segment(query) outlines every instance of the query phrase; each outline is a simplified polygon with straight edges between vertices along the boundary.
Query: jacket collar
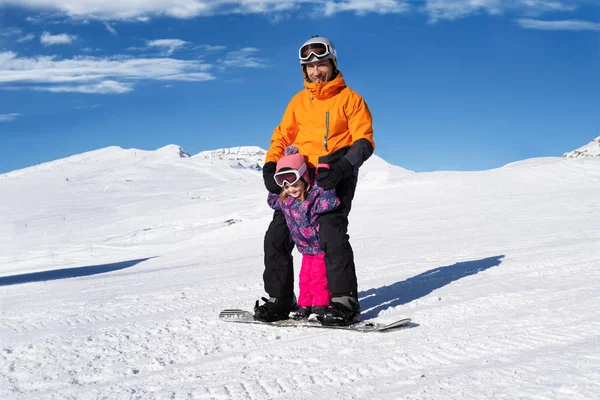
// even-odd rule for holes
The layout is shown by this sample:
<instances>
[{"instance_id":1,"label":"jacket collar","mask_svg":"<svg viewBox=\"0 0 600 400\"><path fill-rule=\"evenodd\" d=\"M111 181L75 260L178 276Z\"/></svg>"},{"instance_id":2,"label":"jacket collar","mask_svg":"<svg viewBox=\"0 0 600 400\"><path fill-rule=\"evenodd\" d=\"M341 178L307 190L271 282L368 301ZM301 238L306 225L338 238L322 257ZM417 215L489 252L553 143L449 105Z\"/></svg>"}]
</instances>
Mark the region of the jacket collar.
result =
<instances>
[{"instance_id":1,"label":"jacket collar","mask_svg":"<svg viewBox=\"0 0 600 400\"><path fill-rule=\"evenodd\" d=\"M326 82L320 82L320 83L304 81L304 85L307 90L318 99L326 99L332 97L338 93L347 86L346 85L342 73L338 72L337 76L333 80Z\"/></svg>"}]
</instances>

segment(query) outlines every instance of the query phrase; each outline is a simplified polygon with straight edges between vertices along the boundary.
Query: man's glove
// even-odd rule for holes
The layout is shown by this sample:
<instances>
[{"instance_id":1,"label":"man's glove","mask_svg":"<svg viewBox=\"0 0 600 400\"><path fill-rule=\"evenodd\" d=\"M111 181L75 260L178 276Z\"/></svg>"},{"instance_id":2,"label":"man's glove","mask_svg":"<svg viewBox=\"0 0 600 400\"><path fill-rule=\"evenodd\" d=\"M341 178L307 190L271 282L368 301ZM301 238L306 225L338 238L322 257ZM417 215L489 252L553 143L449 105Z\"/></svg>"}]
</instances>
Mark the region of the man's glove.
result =
<instances>
[{"instance_id":1,"label":"man's glove","mask_svg":"<svg viewBox=\"0 0 600 400\"><path fill-rule=\"evenodd\" d=\"M281 187L278 186L274 179L274 175L276 171L276 163L272 161L266 163L263 167L263 178L266 189L270 192L278 195L281 191Z\"/></svg>"},{"instance_id":2,"label":"man's glove","mask_svg":"<svg viewBox=\"0 0 600 400\"><path fill-rule=\"evenodd\" d=\"M329 169L325 168L317 168L317 172L316 179L317 184L325 190L334 189L341 180L349 176L353 173L354 168L350 161L345 158L341 158L337 163L331 165Z\"/></svg>"}]
</instances>

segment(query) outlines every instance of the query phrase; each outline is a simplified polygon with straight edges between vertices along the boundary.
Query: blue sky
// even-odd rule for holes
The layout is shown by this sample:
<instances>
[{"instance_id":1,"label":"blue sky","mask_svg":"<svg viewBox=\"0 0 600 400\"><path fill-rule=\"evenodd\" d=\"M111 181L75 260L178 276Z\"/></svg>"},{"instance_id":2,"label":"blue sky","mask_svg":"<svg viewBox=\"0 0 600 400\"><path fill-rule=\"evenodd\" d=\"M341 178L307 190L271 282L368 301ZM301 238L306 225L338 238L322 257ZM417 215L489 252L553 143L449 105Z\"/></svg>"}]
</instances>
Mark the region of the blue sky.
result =
<instances>
[{"instance_id":1,"label":"blue sky","mask_svg":"<svg viewBox=\"0 0 600 400\"><path fill-rule=\"evenodd\" d=\"M313 34L329 37L337 47L339 67L349 86L364 96L374 117L376 154L393 164L416 171L489 169L529 157L556 156L585 144L600 134L600 0L517 0L350 0L346 1L196 0L0 0L0 173L112 145L150 150L176 143L192 154L205 150L244 145L268 147L270 137L292 95L302 89L302 77L297 58L298 47Z\"/></svg>"}]
</instances>

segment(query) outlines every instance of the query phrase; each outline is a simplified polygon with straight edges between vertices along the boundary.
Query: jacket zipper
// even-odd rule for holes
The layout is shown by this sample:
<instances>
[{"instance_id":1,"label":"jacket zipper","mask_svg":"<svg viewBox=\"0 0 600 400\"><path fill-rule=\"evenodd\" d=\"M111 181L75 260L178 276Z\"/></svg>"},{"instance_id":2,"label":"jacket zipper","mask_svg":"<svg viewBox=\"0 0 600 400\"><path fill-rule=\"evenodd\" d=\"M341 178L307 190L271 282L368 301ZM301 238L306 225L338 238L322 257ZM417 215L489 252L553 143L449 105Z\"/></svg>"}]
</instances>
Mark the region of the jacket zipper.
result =
<instances>
[{"instance_id":1,"label":"jacket zipper","mask_svg":"<svg viewBox=\"0 0 600 400\"><path fill-rule=\"evenodd\" d=\"M324 138L324 148L327 152L328 151L327 140L328 140L329 128L329 111L327 111L326 114L326 130Z\"/></svg>"}]
</instances>

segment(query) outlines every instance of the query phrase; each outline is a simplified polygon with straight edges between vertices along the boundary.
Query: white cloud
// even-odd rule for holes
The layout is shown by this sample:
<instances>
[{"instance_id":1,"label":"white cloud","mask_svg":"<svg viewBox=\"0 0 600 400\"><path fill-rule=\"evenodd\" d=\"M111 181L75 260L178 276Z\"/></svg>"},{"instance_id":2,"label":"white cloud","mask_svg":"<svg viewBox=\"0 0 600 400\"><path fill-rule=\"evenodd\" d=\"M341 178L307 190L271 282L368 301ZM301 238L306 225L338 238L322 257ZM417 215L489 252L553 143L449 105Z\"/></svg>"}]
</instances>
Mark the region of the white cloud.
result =
<instances>
[{"instance_id":1,"label":"white cloud","mask_svg":"<svg viewBox=\"0 0 600 400\"><path fill-rule=\"evenodd\" d=\"M18 36L17 40L15 41L19 43L29 41L34 39L35 35L31 33L27 34L24 35L22 29L15 27L8 27L6 28L0 29L0 37L13 37Z\"/></svg>"},{"instance_id":2,"label":"white cloud","mask_svg":"<svg viewBox=\"0 0 600 400\"><path fill-rule=\"evenodd\" d=\"M221 51L226 49L226 46L216 45L212 45L202 44L194 47L197 49L199 49L208 52L216 52Z\"/></svg>"},{"instance_id":3,"label":"white cloud","mask_svg":"<svg viewBox=\"0 0 600 400\"><path fill-rule=\"evenodd\" d=\"M34 90L46 91L59 93L62 92L73 92L91 94L120 94L129 92L133 90L133 85L130 83L126 83L110 80L101 81L101 82L85 85L61 85L45 87L43 86L35 86L31 88Z\"/></svg>"},{"instance_id":4,"label":"white cloud","mask_svg":"<svg viewBox=\"0 0 600 400\"><path fill-rule=\"evenodd\" d=\"M7 122L12 121L21 116L23 115L21 114L15 113L11 113L9 114L0 114L0 122Z\"/></svg>"},{"instance_id":5,"label":"white cloud","mask_svg":"<svg viewBox=\"0 0 600 400\"><path fill-rule=\"evenodd\" d=\"M347 1L329 1L325 2L325 15L330 16L340 12L354 12L357 14L361 15L369 13L377 13L381 14L392 13L400 13L407 12L409 9L408 4L403 1L387 0L349 0Z\"/></svg>"},{"instance_id":6,"label":"white cloud","mask_svg":"<svg viewBox=\"0 0 600 400\"><path fill-rule=\"evenodd\" d=\"M552 11L573 11L578 7L574 4L585 0L573 0L569 2L544 0L424 0L425 5L424 10L430 17L433 22L442 19L452 20L483 12L494 15L502 14L508 11L513 11L521 14L534 15Z\"/></svg>"},{"instance_id":7,"label":"white cloud","mask_svg":"<svg viewBox=\"0 0 600 400\"><path fill-rule=\"evenodd\" d=\"M211 75L205 72L198 72L194 73L185 73L169 75L165 75L157 79L165 81L205 81L213 79Z\"/></svg>"},{"instance_id":8,"label":"white cloud","mask_svg":"<svg viewBox=\"0 0 600 400\"><path fill-rule=\"evenodd\" d=\"M77 110L92 110L96 109L100 107L101 106L97 104L94 104L90 105L82 105L74 106L73 108Z\"/></svg>"},{"instance_id":9,"label":"white cloud","mask_svg":"<svg viewBox=\"0 0 600 400\"><path fill-rule=\"evenodd\" d=\"M78 36L74 35L62 34L53 35L48 32L44 32L40 37L40 41L44 46L63 44L69 44L76 40Z\"/></svg>"},{"instance_id":10,"label":"white cloud","mask_svg":"<svg viewBox=\"0 0 600 400\"><path fill-rule=\"evenodd\" d=\"M13 36L17 36L22 34L22 30L20 28L14 27L9 27L1 29L0 30L0 36L7 37Z\"/></svg>"},{"instance_id":11,"label":"white cloud","mask_svg":"<svg viewBox=\"0 0 600 400\"><path fill-rule=\"evenodd\" d=\"M297 10L303 8L307 11L320 11L327 10L328 15L338 12L349 11L361 14L373 12L378 13L400 12L405 10L405 0L347 0L343 1L321 0L166 0L53 0L0 0L0 6L6 4L26 7L35 10L49 10L76 18L81 18L107 20L142 20L157 16L168 16L176 18L191 18L199 16L205 16L231 14L262 14L271 16Z\"/></svg>"},{"instance_id":12,"label":"white cloud","mask_svg":"<svg viewBox=\"0 0 600 400\"><path fill-rule=\"evenodd\" d=\"M295 10L299 10L302 4L320 3L324 3L327 1L299 0L278 1L268 0L257 0L249 1L240 0L230 2L238 5L226 10L227 13L238 14L270 14L286 12Z\"/></svg>"},{"instance_id":13,"label":"white cloud","mask_svg":"<svg viewBox=\"0 0 600 400\"><path fill-rule=\"evenodd\" d=\"M233 51L228 53L225 58L217 60L223 67L232 68L260 68L268 66L265 60L255 56L255 55L259 50L251 47L247 47L242 49Z\"/></svg>"},{"instance_id":14,"label":"white cloud","mask_svg":"<svg viewBox=\"0 0 600 400\"><path fill-rule=\"evenodd\" d=\"M283 1L279 0L0 0L0 6L7 4L21 6L40 11L47 11L64 16L81 19L97 19L105 21L147 21L152 17L166 16L176 18L191 18L201 16L236 14L256 14L268 16L272 21L283 20L286 16L304 14L310 15L331 16L341 12L351 12L361 15L369 13L399 13L408 12L411 8L420 9L430 16L431 21L445 19L452 20L483 12L495 15L509 11L513 11L521 16L535 16L545 12L572 11L580 4L592 4L592 0L287 0Z\"/></svg>"},{"instance_id":15,"label":"white cloud","mask_svg":"<svg viewBox=\"0 0 600 400\"><path fill-rule=\"evenodd\" d=\"M207 51L219 51L225 49L225 46L220 46L198 45L194 46L189 42L178 39L160 39L156 40L146 40L146 45L139 47L133 46L126 49L128 51L142 52L151 49L159 49L162 55L169 56L178 50L183 48L196 49Z\"/></svg>"},{"instance_id":16,"label":"white cloud","mask_svg":"<svg viewBox=\"0 0 600 400\"><path fill-rule=\"evenodd\" d=\"M536 0L522 0L523 5L533 10L538 10L542 12L551 11L573 11L578 7L572 3L577 3L577 1L569 0L570 5L562 1Z\"/></svg>"},{"instance_id":17,"label":"white cloud","mask_svg":"<svg viewBox=\"0 0 600 400\"><path fill-rule=\"evenodd\" d=\"M517 20L517 21L521 27L529 29L546 30L556 30L579 31L587 30L592 31L600 31L600 23L577 20L569 20L547 21L532 19L522 18Z\"/></svg>"},{"instance_id":18,"label":"white cloud","mask_svg":"<svg viewBox=\"0 0 600 400\"><path fill-rule=\"evenodd\" d=\"M171 55L175 51L187 45L188 42L178 39L161 39L157 40L147 41L147 46L152 48L153 47L162 49L167 55Z\"/></svg>"},{"instance_id":19,"label":"white cloud","mask_svg":"<svg viewBox=\"0 0 600 400\"><path fill-rule=\"evenodd\" d=\"M116 36L119 35L114 27L114 26L107 22L104 22L104 25L107 31L112 34Z\"/></svg>"},{"instance_id":20,"label":"white cloud","mask_svg":"<svg viewBox=\"0 0 600 400\"><path fill-rule=\"evenodd\" d=\"M17 42L21 43L24 42L33 40L35 37L35 35L31 33L29 34L27 34L17 39Z\"/></svg>"},{"instance_id":21,"label":"white cloud","mask_svg":"<svg viewBox=\"0 0 600 400\"><path fill-rule=\"evenodd\" d=\"M125 93L132 90L134 82L145 80L172 81L204 81L216 79L209 71L212 66L197 60L181 60L170 58L152 58L106 57L80 56L70 59L58 59L54 56L24 57L19 57L13 52L0 52L0 90L5 85L12 85L9 89L15 89L15 84L20 88L60 92L101 93Z\"/></svg>"}]
</instances>

